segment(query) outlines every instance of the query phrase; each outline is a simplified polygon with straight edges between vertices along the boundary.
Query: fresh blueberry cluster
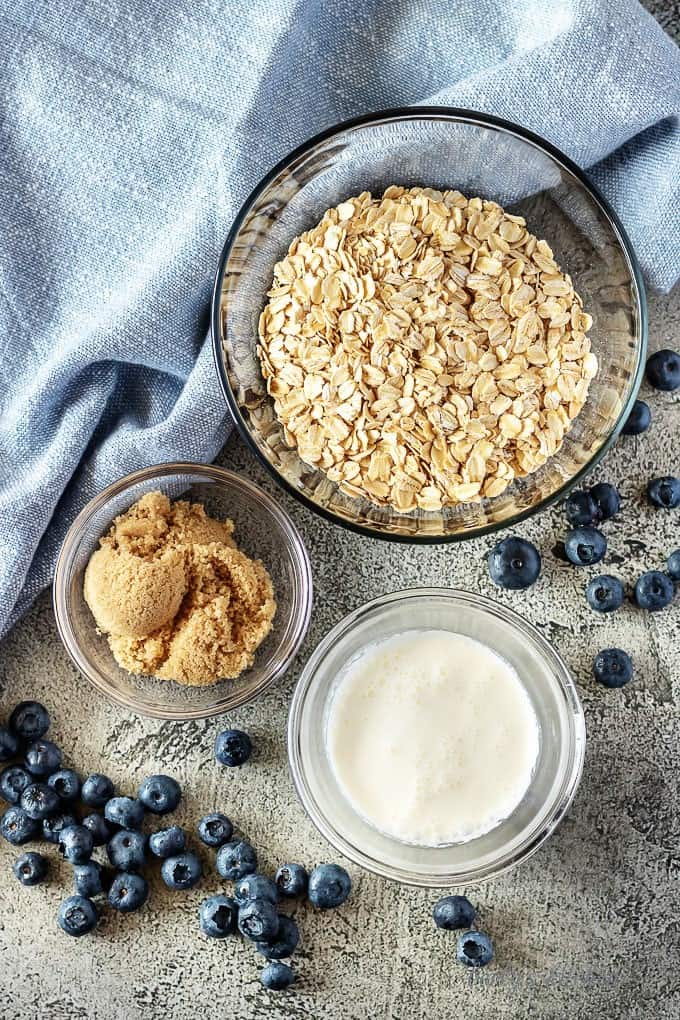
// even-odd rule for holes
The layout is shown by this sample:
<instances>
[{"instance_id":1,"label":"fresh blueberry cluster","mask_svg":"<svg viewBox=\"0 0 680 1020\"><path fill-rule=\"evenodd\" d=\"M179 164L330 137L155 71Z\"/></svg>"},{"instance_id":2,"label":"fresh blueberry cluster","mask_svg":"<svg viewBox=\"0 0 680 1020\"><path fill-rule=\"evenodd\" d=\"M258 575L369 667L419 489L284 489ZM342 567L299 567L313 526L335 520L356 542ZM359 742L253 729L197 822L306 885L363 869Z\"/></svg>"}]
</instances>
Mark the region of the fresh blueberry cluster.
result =
<instances>
[{"instance_id":1,"label":"fresh blueberry cluster","mask_svg":"<svg viewBox=\"0 0 680 1020\"><path fill-rule=\"evenodd\" d=\"M600 524L614 517L619 512L621 504L619 493L616 487L605 481L585 490L576 490L567 497L564 505L568 522L572 526L565 537L564 552L567 559L575 566L589 566L600 562L605 556L607 549L607 539L599 528Z\"/></svg>"},{"instance_id":2,"label":"fresh blueberry cluster","mask_svg":"<svg viewBox=\"0 0 680 1020\"><path fill-rule=\"evenodd\" d=\"M671 603L674 596L674 582L679 581L680 554L676 551L668 557L666 572L655 570L645 572L638 578L634 587L633 599L639 607L648 611L658 611ZM623 582L611 574L601 574L591 579L585 589L586 598L591 608L598 612L609 613L619 609L625 601L625 590ZM680 480L670 477L653 479L647 486L648 499L654 506L672 509L680 506ZM590 508L587 502L589 495L603 489L612 494L608 504L608 509L619 509L620 501L616 489L607 483L601 483L588 492L573 492L565 502L565 510L570 521L578 514L583 516ZM598 562L603 556L593 557L593 545L586 539L583 548L572 537L577 533L600 533L589 527L579 527L570 532L565 543L565 551L571 561L580 565ZM606 550L606 541L602 535L602 556ZM570 538L573 544L570 550ZM600 497L599 504L603 505Z\"/></svg>"},{"instance_id":3,"label":"fresh blueberry cluster","mask_svg":"<svg viewBox=\"0 0 680 1020\"><path fill-rule=\"evenodd\" d=\"M590 489L573 491L565 501L565 511L572 528L567 534L564 544L564 555L573 565L584 566L598 563L606 553L607 539L595 525L614 517L620 511L621 501L616 487L603 481ZM540 573L541 561L540 553L533 544L516 536L511 536L498 543L489 553L488 566L491 579L505 589L524 589L534 583ZM680 548L669 555L665 571L653 570L642 573L634 587L633 599L640 608L653 612L664 608L672 602L676 585L680 584ZM632 662L626 652L616 648L602 650L594 659L593 674L597 681L610 688L622 687L633 678ZM625 600L624 584L619 578L609 574L600 574L588 581L585 592L589 606L597 612L610 613L620 608ZM680 505L680 480L667 477L652 480L647 487L649 501L655 506L672 509Z\"/></svg>"},{"instance_id":4,"label":"fresh blueberry cluster","mask_svg":"<svg viewBox=\"0 0 680 1020\"><path fill-rule=\"evenodd\" d=\"M601 561L607 550L606 536L596 526L616 515L620 509L620 497L616 487L604 481L587 490L578 490L569 495L565 503L566 514L571 527L564 540L564 556L573 564L579 566L593 565ZM541 568L541 557L537 548L530 542L517 536L510 536L496 543L488 555L488 568L491 579L500 587L511 590L526 589L535 583L539 576Z\"/></svg>"},{"instance_id":5,"label":"fresh blueberry cluster","mask_svg":"<svg viewBox=\"0 0 680 1020\"><path fill-rule=\"evenodd\" d=\"M607 540L600 528L602 523L616 516L621 507L620 495L615 486L605 481L586 489L576 490L567 497L564 506L570 529L556 553L576 566L591 566L601 562L607 551ZM532 543L516 536L509 536L495 545L488 556L488 569L492 580L501 587L514 590L528 588L538 579L541 567L541 555ZM635 583L632 598L639 608L652 612L662 610L673 601L676 585L680 585L680 548L668 555L665 571L657 569L644 572ZM598 682L610 688L622 687L633 678L633 666L629 655L621 649L611 648L600 651L593 661L593 675ZM625 589L622 580L610 574L600 574L590 579L584 590L588 604L595 612L610 613L619 609L625 601ZM680 387L680 354L670 350L662 350L649 357L646 368L647 381L657 390L672 392ZM680 479L672 476L651 478L646 487L647 501L655 508L671 511L680 507ZM651 413L646 401L637 399L621 432L627 435L641 435L651 425Z\"/></svg>"},{"instance_id":6,"label":"fresh blueberry cluster","mask_svg":"<svg viewBox=\"0 0 680 1020\"><path fill-rule=\"evenodd\" d=\"M580 566L596 564L604 557L607 547L606 539L595 526L617 514L620 508L620 497L615 487L607 483L601 483L588 490L581 490L571 493L565 502L565 511L572 528L564 541L565 556L573 563ZM666 573L656 570L646 572L635 582L634 599L638 606L649 611L656 611L668 605L673 599L673 582L677 582L680 564L673 560L674 553L669 558ZM646 368L646 377L651 386L660 391L672 392L680 386L680 355L672 350L662 350L649 357ZM625 595L623 583L613 575L605 574L592 579L586 589L586 600L594 610L607 613L616 610L623 604ZM647 499L652 506L663 509L674 509L680 507L680 479L670 476L652 478L647 485ZM650 427L651 413L645 401L637 399L621 432L628 435L640 435Z\"/></svg>"},{"instance_id":7,"label":"fresh blueberry cluster","mask_svg":"<svg viewBox=\"0 0 680 1020\"><path fill-rule=\"evenodd\" d=\"M82 781L75 770L62 767L62 751L45 737L51 721L47 710L37 702L22 702L12 713L3 732L1 760L22 759L21 763L8 764L0 774L0 794L10 805L0 820L0 833L10 844L19 846L36 839L56 845L64 860L72 865L75 895L68 897L59 908L58 923L64 932L78 938L93 930L99 917L95 898L106 896L110 906L124 913L139 909L148 899L149 885L143 874L151 841L141 830L146 814L163 815L176 809L182 796L177 780L165 775L151 776L141 784L137 797L117 796L111 779L96 773ZM42 853L28 852L18 857L13 869L18 880L28 886L44 881L48 873L48 861ZM167 884L175 888L175 870L179 873L187 858L193 881L200 877L200 864L194 853L174 856ZM92 859L97 847L106 847L107 865Z\"/></svg>"},{"instance_id":8,"label":"fresh blueberry cluster","mask_svg":"<svg viewBox=\"0 0 680 1020\"><path fill-rule=\"evenodd\" d=\"M0 796L10 805L0 819L0 834L16 847L37 839L56 844L62 857L73 866L74 895L67 897L58 908L57 923L66 934L79 938L96 928L99 914L95 899L106 896L110 906L123 914L138 910L149 898L149 885L143 873L152 857L160 859L162 880L171 891L192 889L202 878L203 868L199 856L188 848L186 832L175 824L147 835L141 830L148 814L161 817L178 809L182 789L173 777L155 774L142 782L136 797L117 795L111 780L102 774L89 775L83 782L74 770L62 767L62 751L45 737L51 723L47 710L37 702L22 702L11 714L6 727L0 727L0 762L10 763L0 773ZM291 956L299 941L299 930L293 918L277 910L281 898L303 897L322 910L335 907L346 901L352 885L348 873L336 864L321 864L309 874L301 864L282 864L273 880L257 872L257 853L247 841L234 838L234 826L226 815L216 812L203 816L196 829L201 842L217 851L216 870L221 877L234 882L234 898L219 893L204 900L199 909L199 928L210 938L223 938L239 931L269 961L260 975L264 988L281 991L294 981L294 970L280 960ZM253 750L249 736L241 731L228 729L217 736L214 752L219 763L232 767L244 765ZM14 864L14 875L25 887L44 882L50 868L46 856L32 851L22 854ZM105 846L108 865L93 860L94 849Z\"/></svg>"},{"instance_id":9,"label":"fresh blueberry cluster","mask_svg":"<svg viewBox=\"0 0 680 1020\"><path fill-rule=\"evenodd\" d=\"M438 900L433 909L433 919L438 928L450 931L455 930L461 931L457 940L457 961L470 968L482 968L493 960L493 946L490 937L484 932L470 927L475 923L477 912L467 897L459 895L449 895Z\"/></svg>"},{"instance_id":10,"label":"fresh blueberry cluster","mask_svg":"<svg viewBox=\"0 0 680 1020\"><path fill-rule=\"evenodd\" d=\"M596 485L589 489L573 491L565 501L565 510L568 521L573 528L594 526L615 516L620 511L620 495L614 486L605 482Z\"/></svg>"},{"instance_id":11,"label":"fresh blueberry cluster","mask_svg":"<svg viewBox=\"0 0 680 1020\"><path fill-rule=\"evenodd\" d=\"M232 896L217 894L204 899L199 908L199 927L207 937L221 939L238 933L254 944L257 951L269 961L261 973L261 982L266 989L278 991L289 987L295 977L293 969L281 960L291 956L299 943L299 930L294 918L279 910L280 901L305 896L312 905L322 909L334 908L345 902L351 892L351 880L344 868L334 864L321 864L308 873L300 863L287 863L280 866L272 879L257 871L258 861L256 850L247 841L234 838L234 827L229 818L218 812L203 817L198 824L199 839L207 846L216 850L215 868L220 877L234 883ZM250 756L252 745L247 735L236 730L228 730L218 735L215 742L215 756L219 762L230 767L242 765Z\"/></svg>"}]
</instances>

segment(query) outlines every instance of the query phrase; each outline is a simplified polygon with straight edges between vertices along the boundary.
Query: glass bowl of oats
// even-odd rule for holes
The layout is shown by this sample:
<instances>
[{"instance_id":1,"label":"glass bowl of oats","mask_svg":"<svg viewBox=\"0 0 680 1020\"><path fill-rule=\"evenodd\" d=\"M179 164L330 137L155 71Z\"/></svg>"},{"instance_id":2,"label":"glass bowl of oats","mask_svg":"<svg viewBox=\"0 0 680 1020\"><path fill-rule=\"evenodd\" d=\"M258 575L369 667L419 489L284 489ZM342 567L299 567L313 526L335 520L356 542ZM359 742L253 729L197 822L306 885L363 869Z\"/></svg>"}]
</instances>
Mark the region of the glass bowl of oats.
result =
<instances>
[{"instance_id":1,"label":"glass bowl of oats","mask_svg":"<svg viewBox=\"0 0 680 1020\"><path fill-rule=\"evenodd\" d=\"M143 469L112 483L84 507L65 536L54 574L54 605L58 632L74 664L102 695L132 711L162 719L196 719L228 712L256 698L287 672L306 634L311 614L313 588L309 557L297 529L279 504L251 481L218 466L186 463L169 463Z\"/></svg>"},{"instance_id":2,"label":"glass bowl of oats","mask_svg":"<svg viewBox=\"0 0 680 1020\"><path fill-rule=\"evenodd\" d=\"M508 527L563 497L597 463L617 437L635 398L644 365L647 325L644 288L634 252L615 214L577 166L546 142L515 124L468 111L427 107L387 111L341 124L303 144L266 176L240 210L223 249L213 294L212 329L216 363L227 403L243 437L282 486L320 515L366 535L399 541L428 542L456 541Z\"/></svg>"}]
</instances>

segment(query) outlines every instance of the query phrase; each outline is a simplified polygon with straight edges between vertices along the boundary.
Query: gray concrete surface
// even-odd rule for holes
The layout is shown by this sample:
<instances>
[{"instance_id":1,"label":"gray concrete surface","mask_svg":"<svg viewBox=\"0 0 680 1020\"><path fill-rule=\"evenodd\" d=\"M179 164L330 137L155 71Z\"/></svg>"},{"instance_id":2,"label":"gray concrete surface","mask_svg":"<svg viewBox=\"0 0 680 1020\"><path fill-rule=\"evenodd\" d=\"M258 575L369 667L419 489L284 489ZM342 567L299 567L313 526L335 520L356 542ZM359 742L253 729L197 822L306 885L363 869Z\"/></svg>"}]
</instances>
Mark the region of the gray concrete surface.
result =
<instances>
[{"instance_id":1,"label":"gray concrete surface","mask_svg":"<svg viewBox=\"0 0 680 1020\"><path fill-rule=\"evenodd\" d=\"M182 780L187 796L178 820L192 827L206 809L225 809L256 842L268 867L288 858L312 863L335 856L302 813L288 775L285 748L286 709L300 667L317 640L350 609L382 592L416 584L451 584L478 590L512 605L541 627L571 664L584 702L589 738L584 780L568 818L538 854L514 873L468 891L496 945L497 963L473 979L454 964L454 937L434 929L429 915L434 893L399 887L350 867L355 883L351 903L322 916L302 907L297 913L303 934L298 990L275 998L259 988L257 955L238 939L212 945L197 932L196 907L201 898L221 885L214 875L188 894L170 894L154 879L152 900L140 914L122 917L107 912L98 935L69 942L55 927L55 913L66 888L67 868L57 865L49 886L23 890L11 876L12 848L0 846L0 1018L53 1020L217 1016L223 1017L408 1018L447 1016L461 1010L476 1020L667 1018L680 1016L680 830L679 793L680 603L654 616L627 607L608 619L587 610L582 593L588 571L570 570L550 553L564 530L563 514L555 509L518 528L544 551L545 570L530 594L495 591L484 568L489 539L451 547L413 548L373 542L326 525L289 499L284 500L310 548L317 593L312 626L295 668L270 694L227 719L253 734L258 753L250 766L226 775L215 767L211 751L214 735L225 719L173 725L140 719L104 702L74 670L60 646L47 593L0 648L0 716L19 698L39 697L52 708L55 734L68 760L81 769L106 771L128 792L150 771L167 770ZM651 510L642 499L645 480L653 474L679 472L679 399L645 390L655 416L652 430L644 437L622 439L595 475L619 483L625 503L619 519L606 527L611 541L606 563L627 580L659 564L680 539L677 514ZM610 644L630 649L636 666L636 680L624 691L597 689L589 674L592 655ZM652 347L677 345L680 322L680 289L670 298L651 301ZM237 439L231 439L221 459L276 491Z\"/></svg>"},{"instance_id":2,"label":"gray concrete surface","mask_svg":"<svg viewBox=\"0 0 680 1020\"><path fill-rule=\"evenodd\" d=\"M286 497L281 498L303 533L311 555L317 589L312 627L293 671L262 700L220 720L174 724L141 719L103 701L73 669L58 639L48 592L0 647L0 718L20 698L37 697L49 705L67 761L82 770L103 770L129 793L151 771L169 771L183 782L186 796L177 820L191 828L205 810L225 809L259 848L266 868L288 858L310 864L336 856L309 822L297 801L286 767L285 726L289 698L306 655L323 634L349 610L384 591L417 584L449 584L481 591L513 606L542 629L571 665L584 703L589 739L584 778L570 813L554 836L533 859L508 875L466 891L480 909L480 923L494 938L498 960L486 971L471 976L455 965L455 938L434 929L429 914L436 894L391 884L349 866L355 885L350 903L323 916L302 907L295 912L304 938L295 962L300 981L294 992L271 996L258 985L259 957L238 939L212 944L197 932L196 909L202 897L221 887L213 872L192 892L171 894L154 878L148 907L128 918L107 912L96 936L70 941L56 929L55 913L68 888L68 869L51 854L53 876L48 886L23 890L10 874L14 849L0 845L0 1020L101 1020L310 1017L334 1020L435 1018L459 1014L479 1020L651 1020L680 1017L680 653L680 602L662 613L647 616L628 607L608 619L587 610L583 596L585 572L568 569L550 553L565 529L562 512L553 510L517 529L542 549L546 569L529 594L500 593L491 586L484 564L489 539L451 547L412 548L373 542L328 526ZM650 475L680 472L680 399L644 390L655 416L648 436L623 439L593 476L620 484L625 509L608 527L610 547L606 563L628 581L662 561L680 542L679 516L647 508L641 494ZM590 661L600 647L618 645L633 652L636 680L623 692L598 689L590 677ZM214 734L228 722L251 732L258 751L248 767L225 775L211 757ZM679 345L680 289L672 297L651 300L651 349ZM277 491L236 438L231 438L220 460ZM670 32L678 30L677 4L647 4Z\"/></svg>"}]
</instances>

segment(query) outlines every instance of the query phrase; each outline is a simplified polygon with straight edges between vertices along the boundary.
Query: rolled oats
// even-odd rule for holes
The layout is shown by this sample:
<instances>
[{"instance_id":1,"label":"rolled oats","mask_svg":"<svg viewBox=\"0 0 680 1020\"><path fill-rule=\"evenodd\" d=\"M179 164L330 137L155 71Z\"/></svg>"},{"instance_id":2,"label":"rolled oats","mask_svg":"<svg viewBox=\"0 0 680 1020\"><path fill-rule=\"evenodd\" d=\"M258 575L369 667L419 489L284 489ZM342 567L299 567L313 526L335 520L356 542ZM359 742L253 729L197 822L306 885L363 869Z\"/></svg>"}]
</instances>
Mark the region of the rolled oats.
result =
<instances>
[{"instance_id":1,"label":"rolled oats","mask_svg":"<svg viewBox=\"0 0 680 1020\"><path fill-rule=\"evenodd\" d=\"M402 512L427 511L500 495L511 482L536 470L558 449L570 424L584 405L598 363L586 334L593 324L567 274L562 273L548 244L528 232L524 218L508 214L498 204L452 191L392 186L377 200L367 191L327 211L318 226L294 239L286 256L276 266L268 303L260 316L258 353L264 378L287 443L296 446L303 461L321 468L344 492Z\"/></svg>"}]
</instances>

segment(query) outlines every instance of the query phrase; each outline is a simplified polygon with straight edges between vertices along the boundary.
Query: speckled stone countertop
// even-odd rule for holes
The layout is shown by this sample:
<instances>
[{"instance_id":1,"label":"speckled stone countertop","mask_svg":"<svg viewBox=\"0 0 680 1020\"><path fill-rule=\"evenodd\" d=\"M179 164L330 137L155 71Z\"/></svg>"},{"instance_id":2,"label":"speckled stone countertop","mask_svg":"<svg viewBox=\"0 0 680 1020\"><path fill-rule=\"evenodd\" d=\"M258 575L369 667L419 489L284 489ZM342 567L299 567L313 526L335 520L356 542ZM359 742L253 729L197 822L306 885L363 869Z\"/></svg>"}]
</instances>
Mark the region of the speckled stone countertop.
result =
<instances>
[{"instance_id":1,"label":"speckled stone countertop","mask_svg":"<svg viewBox=\"0 0 680 1020\"><path fill-rule=\"evenodd\" d=\"M529 593L501 592L490 583L485 564L488 538L456 546L419 548L374 542L327 525L288 498L281 497L301 530L310 551L317 587L312 627L293 671L263 699L232 714L228 721L251 732L258 751L249 766L225 773L213 763L212 742L224 719L176 724L143 720L105 702L75 671L59 643L48 593L0 646L0 716L22 697L38 697L52 709L55 736L70 763L83 770L104 770L128 793L151 771L176 774L186 789L178 821L191 827L207 810L224 809L254 841L267 868L287 859L311 863L336 857L305 816L288 775L285 744L286 708L300 668L315 642L350 609L386 591L419 584L449 584L481 591L517 608L551 639L573 669L585 708L589 740L583 781L570 813L550 841L532 859L510 874L468 891L496 945L497 963L472 977L454 963L455 937L435 929L429 916L435 893L400 887L349 867L355 883L350 903L324 915L302 907L297 912L304 940L296 964L300 980L294 993L271 995L258 985L259 956L238 938L212 944L197 932L196 911L201 898L220 887L214 872L190 893L169 893L154 877L150 902L139 914L119 917L108 911L97 935L71 942L56 928L56 911L67 887L67 867L55 862L55 879L47 886L24 890L10 874L15 851L3 842L0 855L0 1018L54 1020L215 1016L236 1017L408 1018L445 1016L461 1009L476 1020L581 1017L606 1020L680 1016L680 719L680 601L661 613L646 614L628 605L611 617L596 616L586 605L583 592L586 577L599 571L570 569L550 553L566 528L561 509L549 511L517 529L544 552L544 573ZM651 393L643 386L655 419L647 436L623 438L593 476L620 485L624 509L606 528L611 546L605 562L627 581L662 562L680 540L678 514L648 508L643 497L645 481L654 474L678 472L680 451L680 401L677 395ZM612 692L594 685L589 666L597 649L615 644L631 651L637 675L627 689ZM651 299L651 349L676 344L680 329L680 289L672 297ZM238 439L231 438L220 460L276 491Z\"/></svg>"},{"instance_id":2,"label":"speckled stone countertop","mask_svg":"<svg viewBox=\"0 0 680 1020\"><path fill-rule=\"evenodd\" d=\"M265 869L287 859L311 864L338 856L315 831L297 801L287 769L285 730L288 703L301 666L320 637L352 608L386 591L421 584L445 584L477 590L510 605L540 627L571 665L585 709L589 740L583 782L565 822L533 858L509 875L467 890L496 945L496 964L472 976L455 964L455 936L435 929L429 914L437 893L400 887L348 866L355 883L351 901L324 915L302 906L296 911L303 942L294 962L300 980L294 991L277 995L263 991L258 980L261 958L238 938L213 943L198 934L196 915L199 901L221 885L211 868L198 889L171 894L154 874L150 902L137 914L122 916L107 910L96 935L70 941L56 927L57 905L69 893L68 868L50 854L54 876L48 885L24 890L10 873L15 849L0 845L0 1020L101 1020L310 1017L331 1020L465 1016L479 1020L620 1020L680 1018L680 600L662 613L646 614L628 605L610 618L595 615L586 605L583 589L591 570L569 569L550 553L566 528L561 510L551 510L516 529L537 544L545 557L543 575L529 593L499 592L488 579L484 558L491 540L425 548L384 544L329 526L278 491L235 436L219 459L277 493L302 532L311 556L316 588L315 612L305 644L289 676L258 702L219 720L168 724L142 719L102 700L70 664L57 635L48 592L0 646L0 718L22 697L43 700L52 711L54 735L70 765L111 775L124 792L133 792L144 775L165 771L181 780L186 794L175 820L191 828L207 810L224 809L259 848ZM623 438L592 477L620 485L624 509L606 528L610 547L605 563L629 583L680 545L680 517L648 507L642 494L649 476L680 472L680 396L652 393L642 384L655 419L647 436ZM635 680L620 692L596 688L589 669L596 650L615 644L633 653ZM225 772L213 763L214 734L228 722L250 732L258 751L246 768ZM671 297L650 300L650 349L679 345L680 288ZM672 35L680 23L678 7L663 0L646 4Z\"/></svg>"}]
</instances>

